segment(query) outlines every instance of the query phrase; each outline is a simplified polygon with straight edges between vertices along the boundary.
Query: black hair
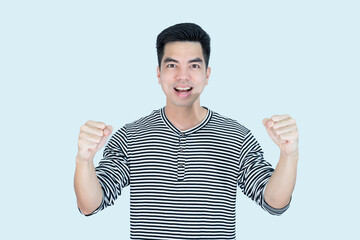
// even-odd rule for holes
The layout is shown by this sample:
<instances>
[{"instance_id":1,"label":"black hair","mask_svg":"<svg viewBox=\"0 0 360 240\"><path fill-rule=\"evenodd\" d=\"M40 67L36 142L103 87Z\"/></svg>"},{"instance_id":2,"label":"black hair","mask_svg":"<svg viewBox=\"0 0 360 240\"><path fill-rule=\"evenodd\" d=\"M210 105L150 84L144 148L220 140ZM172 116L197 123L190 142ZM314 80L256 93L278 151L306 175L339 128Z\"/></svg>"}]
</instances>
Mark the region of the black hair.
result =
<instances>
[{"instance_id":1,"label":"black hair","mask_svg":"<svg viewBox=\"0 0 360 240\"><path fill-rule=\"evenodd\" d=\"M201 27L196 24L192 23L181 23L169 27L163 30L157 37L156 45L159 68L160 68L162 59L164 54L164 48L166 43L178 41L186 41L199 42L201 45L206 67L207 69L208 65L210 56L210 37Z\"/></svg>"}]
</instances>

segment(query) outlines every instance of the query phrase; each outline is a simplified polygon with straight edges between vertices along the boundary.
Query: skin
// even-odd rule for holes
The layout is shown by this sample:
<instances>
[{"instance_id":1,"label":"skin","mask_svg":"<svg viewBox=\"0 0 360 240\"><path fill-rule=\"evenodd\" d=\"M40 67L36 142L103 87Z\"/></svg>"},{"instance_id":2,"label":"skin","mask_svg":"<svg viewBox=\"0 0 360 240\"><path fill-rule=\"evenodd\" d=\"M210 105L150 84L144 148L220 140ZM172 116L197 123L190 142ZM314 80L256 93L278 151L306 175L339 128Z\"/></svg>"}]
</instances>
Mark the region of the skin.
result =
<instances>
[{"instance_id":1,"label":"skin","mask_svg":"<svg viewBox=\"0 0 360 240\"><path fill-rule=\"evenodd\" d=\"M77 203L80 210L85 214L91 214L101 203L103 195L100 183L96 175L93 160L96 152L102 148L106 142L112 131L112 126L108 125L108 127L105 123L92 121L88 120L85 124L81 126L78 141L78 153L76 157L76 166L74 180L74 187L77 199Z\"/></svg>"},{"instance_id":2,"label":"skin","mask_svg":"<svg viewBox=\"0 0 360 240\"><path fill-rule=\"evenodd\" d=\"M165 114L175 127L182 131L189 129L199 124L206 116L207 110L200 105L200 96L205 87L208 83L211 71L211 67L206 67L200 43L196 42L172 42L166 44L164 48L164 55L160 66L157 67L157 73L158 81L166 97ZM285 206L289 203L295 184L297 168L298 155L298 132L295 120L288 115L275 115L262 121L270 137L280 149L280 157L274 172L267 185L265 191L265 201L271 206L275 208L281 208ZM112 127L101 122L87 121L80 129L78 144L78 153L76 157L76 166L74 180L74 185L78 206L84 214L90 214L100 205L103 197L100 184L96 176L93 161L96 152L102 148L106 142L112 131ZM186 93L180 93L174 88L192 88L190 92Z\"/></svg>"},{"instance_id":3,"label":"skin","mask_svg":"<svg viewBox=\"0 0 360 240\"><path fill-rule=\"evenodd\" d=\"M197 42L172 42L166 44L164 48L164 55L161 64L161 68L157 67L157 73L158 81L161 86L163 91L166 96L166 100L165 113L168 119L180 130L187 130L199 124L205 117L207 113L207 110L200 106L200 96L208 82L211 71L210 67L206 68L204 58L202 52L201 44ZM179 94L173 89L177 87L192 87L190 94L186 97L177 95Z\"/></svg>"},{"instance_id":4,"label":"skin","mask_svg":"<svg viewBox=\"0 0 360 240\"><path fill-rule=\"evenodd\" d=\"M270 137L280 150L280 157L274 172L267 185L264 194L266 203L275 208L281 208L287 205L291 198L295 186L297 171L297 165L299 157L298 146L298 142L299 134L295 119L291 118L288 114L283 115L274 115L269 119L267 118L263 119L263 124Z\"/></svg>"}]
</instances>

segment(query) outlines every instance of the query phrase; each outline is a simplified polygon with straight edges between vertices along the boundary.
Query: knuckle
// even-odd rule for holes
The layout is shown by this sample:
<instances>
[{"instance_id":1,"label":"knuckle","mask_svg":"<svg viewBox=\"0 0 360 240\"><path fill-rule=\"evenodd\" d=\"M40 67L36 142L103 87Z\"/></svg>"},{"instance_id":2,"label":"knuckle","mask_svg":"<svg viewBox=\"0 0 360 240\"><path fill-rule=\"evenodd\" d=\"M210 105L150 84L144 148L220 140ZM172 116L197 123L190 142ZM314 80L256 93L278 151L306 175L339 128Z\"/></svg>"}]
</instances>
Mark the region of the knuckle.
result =
<instances>
[{"instance_id":1,"label":"knuckle","mask_svg":"<svg viewBox=\"0 0 360 240\"><path fill-rule=\"evenodd\" d=\"M86 133L84 133L83 131L79 133L79 139L82 139L86 137Z\"/></svg>"},{"instance_id":2,"label":"knuckle","mask_svg":"<svg viewBox=\"0 0 360 240\"><path fill-rule=\"evenodd\" d=\"M86 125L82 125L80 128L80 130L81 132L85 131L86 127Z\"/></svg>"}]
</instances>

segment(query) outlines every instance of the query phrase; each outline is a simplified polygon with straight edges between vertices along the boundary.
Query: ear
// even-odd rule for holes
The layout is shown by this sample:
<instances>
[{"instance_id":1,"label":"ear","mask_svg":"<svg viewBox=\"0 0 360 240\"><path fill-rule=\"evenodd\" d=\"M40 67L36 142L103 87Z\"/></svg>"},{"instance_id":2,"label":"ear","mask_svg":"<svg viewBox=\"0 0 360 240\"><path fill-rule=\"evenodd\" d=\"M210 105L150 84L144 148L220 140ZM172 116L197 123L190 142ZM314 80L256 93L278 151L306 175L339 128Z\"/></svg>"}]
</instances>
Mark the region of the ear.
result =
<instances>
[{"instance_id":1,"label":"ear","mask_svg":"<svg viewBox=\"0 0 360 240\"><path fill-rule=\"evenodd\" d=\"M160 85L160 69L158 65L157 67L157 74L158 82Z\"/></svg>"},{"instance_id":2,"label":"ear","mask_svg":"<svg viewBox=\"0 0 360 240\"><path fill-rule=\"evenodd\" d=\"M206 85L208 85L208 81L211 73L211 69L209 66L206 71Z\"/></svg>"}]
</instances>

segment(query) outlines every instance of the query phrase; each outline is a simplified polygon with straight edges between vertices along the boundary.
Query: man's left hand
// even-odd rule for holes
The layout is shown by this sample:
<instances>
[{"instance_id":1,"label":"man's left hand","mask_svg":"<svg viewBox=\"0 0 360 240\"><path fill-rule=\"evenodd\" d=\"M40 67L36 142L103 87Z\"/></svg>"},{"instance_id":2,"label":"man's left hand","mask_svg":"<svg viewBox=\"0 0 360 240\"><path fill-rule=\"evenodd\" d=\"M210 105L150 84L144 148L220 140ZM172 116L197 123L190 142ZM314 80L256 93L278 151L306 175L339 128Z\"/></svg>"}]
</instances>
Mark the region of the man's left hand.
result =
<instances>
[{"instance_id":1,"label":"man's left hand","mask_svg":"<svg viewBox=\"0 0 360 240\"><path fill-rule=\"evenodd\" d=\"M263 119L263 123L269 135L274 142L280 149L281 153L290 156L294 156L298 155L298 139L299 137L298 130L295 119L292 118L288 115L274 115L269 119L267 118Z\"/></svg>"}]
</instances>

